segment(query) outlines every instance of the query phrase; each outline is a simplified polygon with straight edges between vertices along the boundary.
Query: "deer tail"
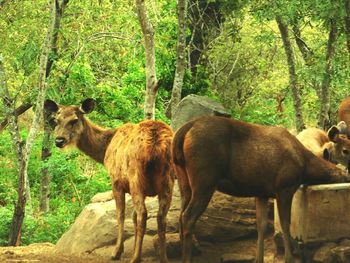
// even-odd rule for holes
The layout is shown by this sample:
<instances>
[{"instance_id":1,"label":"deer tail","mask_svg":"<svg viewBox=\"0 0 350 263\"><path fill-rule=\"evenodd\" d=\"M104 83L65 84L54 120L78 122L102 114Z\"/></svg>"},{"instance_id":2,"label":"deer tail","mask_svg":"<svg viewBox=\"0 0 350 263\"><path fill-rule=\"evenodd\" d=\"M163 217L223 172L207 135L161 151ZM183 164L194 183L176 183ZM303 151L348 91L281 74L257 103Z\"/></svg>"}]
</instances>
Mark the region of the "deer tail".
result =
<instances>
[{"instance_id":1,"label":"deer tail","mask_svg":"<svg viewBox=\"0 0 350 263\"><path fill-rule=\"evenodd\" d=\"M174 136L173 142L172 145L172 154L173 162L174 164L183 167L185 166L185 164L184 150L183 148L185 137L187 133L192 127L194 123L193 121L187 123L177 130Z\"/></svg>"}]
</instances>

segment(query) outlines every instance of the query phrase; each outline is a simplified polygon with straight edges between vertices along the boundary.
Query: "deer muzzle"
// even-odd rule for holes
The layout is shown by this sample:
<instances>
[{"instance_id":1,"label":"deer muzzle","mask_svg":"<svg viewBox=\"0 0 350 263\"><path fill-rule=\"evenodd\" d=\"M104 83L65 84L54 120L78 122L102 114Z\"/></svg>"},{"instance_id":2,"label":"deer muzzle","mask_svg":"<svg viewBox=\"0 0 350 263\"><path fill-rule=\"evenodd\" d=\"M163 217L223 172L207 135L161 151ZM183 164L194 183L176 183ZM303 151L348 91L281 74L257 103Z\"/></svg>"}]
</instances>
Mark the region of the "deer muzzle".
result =
<instances>
[{"instance_id":1,"label":"deer muzzle","mask_svg":"<svg viewBox=\"0 0 350 263\"><path fill-rule=\"evenodd\" d=\"M62 137L57 137L55 140L55 145L60 148L64 147L64 146L66 143L66 139Z\"/></svg>"}]
</instances>

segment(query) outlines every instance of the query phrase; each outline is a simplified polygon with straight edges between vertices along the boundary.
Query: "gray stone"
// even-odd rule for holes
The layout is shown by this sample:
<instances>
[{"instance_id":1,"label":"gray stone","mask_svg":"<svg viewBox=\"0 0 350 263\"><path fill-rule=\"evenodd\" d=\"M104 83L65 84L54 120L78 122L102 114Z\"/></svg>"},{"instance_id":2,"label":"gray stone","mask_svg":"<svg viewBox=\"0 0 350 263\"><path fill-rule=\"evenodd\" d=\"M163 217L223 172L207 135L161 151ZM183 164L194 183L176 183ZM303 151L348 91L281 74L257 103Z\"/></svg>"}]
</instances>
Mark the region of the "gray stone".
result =
<instances>
[{"instance_id":1,"label":"gray stone","mask_svg":"<svg viewBox=\"0 0 350 263\"><path fill-rule=\"evenodd\" d=\"M57 250L70 254L90 253L98 249L102 253L108 253L105 257L110 255L111 251L101 249L115 244L117 237L116 207L114 200L105 201L110 194L106 193L105 195L100 195L92 199L102 201L87 205L70 228L59 240L56 246ZM216 192L213 197L206 210L196 224L195 235L199 240L210 241L214 243L219 242L228 241L249 236L256 233L255 218L255 205L254 198L238 198ZM181 198L177 184L175 184L174 192L172 202L167 217L167 235L174 233L178 239L178 230ZM157 235L157 223L158 201L157 197L147 197L146 204L148 214L146 234L152 236ZM125 237L126 239L134 235L134 230L133 223L131 218L133 209L133 205L130 195L126 195L126 206ZM145 241L143 246L148 246L147 241Z\"/></svg>"},{"instance_id":2,"label":"gray stone","mask_svg":"<svg viewBox=\"0 0 350 263\"><path fill-rule=\"evenodd\" d=\"M201 116L210 115L223 116L230 117L230 115L224 107L218 102L214 101L214 100L204 96L200 96L192 94L182 99L175 109L174 117L173 115L171 122L171 126L174 131L190 120L197 118Z\"/></svg>"},{"instance_id":3,"label":"gray stone","mask_svg":"<svg viewBox=\"0 0 350 263\"><path fill-rule=\"evenodd\" d=\"M313 257L313 262L316 263L330 262L333 260L334 256L332 252L332 249L336 247L336 244L332 242L333 243L327 243L325 244L316 251Z\"/></svg>"},{"instance_id":4,"label":"gray stone","mask_svg":"<svg viewBox=\"0 0 350 263\"><path fill-rule=\"evenodd\" d=\"M229 253L231 254L226 254L222 255L221 259L219 260L223 263L254 263L255 261L255 257L253 256L248 255L244 254L233 254Z\"/></svg>"}]
</instances>

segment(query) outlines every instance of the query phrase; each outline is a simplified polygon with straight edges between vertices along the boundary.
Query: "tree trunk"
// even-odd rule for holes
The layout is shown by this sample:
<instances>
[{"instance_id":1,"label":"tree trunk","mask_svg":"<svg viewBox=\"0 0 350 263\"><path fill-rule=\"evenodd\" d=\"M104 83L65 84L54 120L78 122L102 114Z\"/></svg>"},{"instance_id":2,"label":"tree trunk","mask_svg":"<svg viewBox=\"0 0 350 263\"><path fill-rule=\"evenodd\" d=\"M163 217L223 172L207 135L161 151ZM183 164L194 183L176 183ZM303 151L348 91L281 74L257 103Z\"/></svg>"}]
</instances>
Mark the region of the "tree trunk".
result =
<instances>
[{"instance_id":1,"label":"tree trunk","mask_svg":"<svg viewBox=\"0 0 350 263\"><path fill-rule=\"evenodd\" d=\"M335 44L338 34L336 19L332 19L330 25L330 29L328 41L327 46L325 66L325 70L321 86L320 109L320 113L319 117L318 126L323 129L329 128L330 124L329 116L330 104L330 94L329 90L333 71L332 67L332 63L335 53Z\"/></svg>"},{"instance_id":2,"label":"tree trunk","mask_svg":"<svg viewBox=\"0 0 350 263\"><path fill-rule=\"evenodd\" d=\"M345 26L346 36L347 44L348 54L350 57L350 0L346 0L344 1L346 14L345 21Z\"/></svg>"},{"instance_id":3,"label":"tree trunk","mask_svg":"<svg viewBox=\"0 0 350 263\"><path fill-rule=\"evenodd\" d=\"M172 91L171 99L169 103L168 107L166 111L167 117L171 119L174 114L174 111L178 103L180 102L184 76L185 72L186 54L185 50L186 48L186 36L185 32L186 30L187 8L188 4L188 0L178 0L177 12L178 20L178 31L177 48L176 67L173 86Z\"/></svg>"},{"instance_id":4,"label":"tree trunk","mask_svg":"<svg viewBox=\"0 0 350 263\"><path fill-rule=\"evenodd\" d=\"M40 211L44 213L48 213L50 209L49 204L50 186L49 188L51 175L47 167L43 166L41 170L41 177L40 200ZM48 122L49 122L49 114L46 112L44 112L44 132L41 153L41 159L42 163L46 163L51 155L51 148L52 142L51 137L52 131L50 126Z\"/></svg>"},{"instance_id":5,"label":"tree trunk","mask_svg":"<svg viewBox=\"0 0 350 263\"><path fill-rule=\"evenodd\" d=\"M61 19L63 15L65 8L69 1L70 0L63 0L61 4L56 0L55 16L55 20L53 34L51 44L51 53L48 59L46 66L45 75L46 79L49 77L53 64L57 57L58 53L57 43L60 26ZM41 169L41 179L40 202L40 211L46 214L49 210L50 178L51 176L49 170L45 167ZM52 145L51 141L51 137L52 130L49 124L48 120L48 116L44 113L44 132L41 153L41 158L42 162L47 162L47 161L51 155L51 149Z\"/></svg>"},{"instance_id":6,"label":"tree trunk","mask_svg":"<svg viewBox=\"0 0 350 263\"><path fill-rule=\"evenodd\" d=\"M154 30L148 18L147 13L146 5L144 0L136 0L136 4L139 22L140 24L144 39L145 54L146 62L146 89L145 96L144 115L145 119L155 119L155 103L158 87L158 83L156 73L155 57L154 36Z\"/></svg>"},{"instance_id":7,"label":"tree trunk","mask_svg":"<svg viewBox=\"0 0 350 263\"><path fill-rule=\"evenodd\" d=\"M35 138L39 126L41 115L43 108L45 94L46 84L46 67L48 62L48 58L51 47L55 21L55 14L56 0L51 0L51 15L50 22L40 57L39 72L38 89L39 89L36 102L36 106L34 116L31 127L29 131L27 139L22 151L22 159L20 163L19 172L18 201L17 201L11 225L9 239L9 245L12 246L16 245L20 245L21 234L21 230L25 213L26 197L25 193L26 189L26 183L28 163L29 158Z\"/></svg>"},{"instance_id":8,"label":"tree trunk","mask_svg":"<svg viewBox=\"0 0 350 263\"><path fill-rule=\"evenodd\" d=\"M293 103L295 111L296 128L298 132L304 129L305 125L303 120L302 111L301 98L297 80L297 76L295 70L295 63L293 51L291 43L288 32L288 28L280 16L277 16L276 19L281 35L283 42L284 47L287 58L288 67L289 71L289 79L290 87L292 91Z\"/></svg>"}]
</instances>

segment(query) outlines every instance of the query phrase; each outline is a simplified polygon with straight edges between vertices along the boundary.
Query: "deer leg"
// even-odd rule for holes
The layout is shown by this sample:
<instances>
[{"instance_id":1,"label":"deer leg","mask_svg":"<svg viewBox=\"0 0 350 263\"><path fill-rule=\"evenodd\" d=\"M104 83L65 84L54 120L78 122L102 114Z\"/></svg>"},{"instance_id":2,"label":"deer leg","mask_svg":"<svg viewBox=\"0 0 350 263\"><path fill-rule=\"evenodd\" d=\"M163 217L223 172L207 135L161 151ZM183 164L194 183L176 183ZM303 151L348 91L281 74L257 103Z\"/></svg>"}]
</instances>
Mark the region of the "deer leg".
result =
<instances>
[{"instance_id":1,"label":"deer leg","mask_svg":"<svg viewBox=\"0 0 350 263\"><path fill-rule=\"evenodd\" d=\"M190 201L191 197L191 189L189 185L186 173L184 169L176 166L175 168L178 180L179 188L181 196L181 203L179 221L179 228L180 240L182 244L183 236L183 232L182 221L183 213L188 205Z\"/></svg>"},{"instance_id":2,"label":"deer leg","mask_svg":"<svg viewBox=\"0 0 350 263\"><path fill-rule=\"evenodd\" d=\"M166 216L170 207L172 196L172 187L168 188L166 191L158 195L159 204L159 208L157 216L158 231L159 245L159 251L160 263L166 263L168 262L166 250Z\"/></svg>"},{"instance_id":3,"label":"deer leg","mask_svg":"<svg viewBox=\"0 0 350 263\"><path fill-rule=\"evenodd\" d=\"M256 197L256 217L258 236L257 244L256 263L263 263L264 261L264 237L266 230L267 226L268 214L268 198L262 198Z\"/></svg>"},{"instance_id":4,"label":"deer leg","mask_svg":"<svg viewBox=\"0 0 350 263\"><path fill-rule=\"evenodd\" d=\"M132 197L136 214L136 225L135 240L135 244L134 253L132 259L131 258L130 263L136 263L141 261L141 256L142 244L146 228L147 212L145 204L145 197L139 194L137 195Z\"/></svg>"},{"instance_id":5,"label":"deer leg","mask_svg":"<svg viewBox=\"0 0 350 263\"><path fill-rule=\"evenodd\" d=\"M182 243L182 263L191 263L192 236L194 231L195 224L199 217L204 212L207 207L210 200L214 192L214 189L203 188L207 191L201 193L197 192L192 192L192 196L190 201L188 205L182 215L183 240Z\"/></svg>"},{"instance_id":6,"label":"deer leg","mask_svg":"<svg viewBox=\"0 0 350 263\"><path fill-rule=\"evenodd\" d=\"M112 259L115 260L119 260L124 249L124 230L125 210L125 194L123 191L119 190L113 189L113 193L116 204L117 217L118 229L118 235L115 249L113 253Z\"/></svg>"},{"instance_id":7,"label":"deer leg","mask_svg":"<svg viewBox=\"0 0 350 263\"><path fill-rule=\"evenodd\" d=\"M294 262L294 258L292 254L292 239L290 233L291 211L292 202L293 196L295 191L291 191L290 189L287 189L282 191L277 194L277 204L280 221L281 227L283 234L283 238L285 250L285 262L288 263L292 263Z\"/></svg>"}]
</instances>

